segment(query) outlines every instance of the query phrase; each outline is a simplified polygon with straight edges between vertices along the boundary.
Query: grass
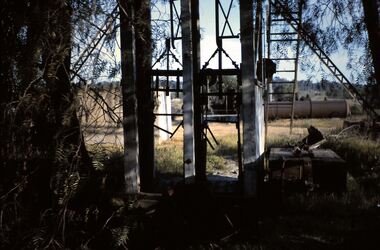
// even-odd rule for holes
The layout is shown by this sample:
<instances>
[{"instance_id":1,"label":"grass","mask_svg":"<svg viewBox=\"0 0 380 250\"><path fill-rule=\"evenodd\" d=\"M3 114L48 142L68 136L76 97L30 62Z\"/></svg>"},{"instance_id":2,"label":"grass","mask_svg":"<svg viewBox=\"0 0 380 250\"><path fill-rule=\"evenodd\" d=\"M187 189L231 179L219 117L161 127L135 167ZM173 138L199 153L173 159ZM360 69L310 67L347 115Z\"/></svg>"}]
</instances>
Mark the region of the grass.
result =
<instances>
[{"instance_id":1,"label":"grass","mask_svg":"<svg viewBox=\"0 0 380 250\"><path fill-rule=\"evenodd\" d=\"M322 147L330 148L347 161L349 172L352 176L348 184L352 186L358 185L366 192L376 193L380 191L380 146L379 142L358 136L354 136L352 132L347 133L345 137L334 138L328 134L336 134L338 129L334 127L327 132L328 141ZM219 143L217 146L213 140L212 142L216 150L211 149L208 145L207 154L207 162L206 169L208 173L230 171L227 169L235 166L237 172L237 137L234 125L227 125L211 124L210 127ZM156 145L155 158L158 174L165 174L178 176L182 176L183 172L183 149L182 130L180 129L177 134L172 140ZM93 161L97 170L105 172L116 172L115 166L123 165L123 153L121 147L107 146L104 145L100 146L89 145L89 149L93 157ZM295 133L289 136L287 127L281 127L287 124L288 120L279 120L271 122L268 135L268 147L285 147L294 144L306 135L302 133ZM323 128L327 128L330 126L338 126L343 122L336 119L312 119L312 125L317 124ZM301 126L306 133L306 127L311 124L309 120L296 120L296 126ZM285 134L282 128L286 129Z\"/></svg>"},{"instance_id":2,"label":"grass","mask_svg":"<svg viewBox=\"0 0 380 250\"><path fill-rule=\"evenodd\" d=\"M216 155L228 157L228 156L232 156L234 158L233 159L237 160L237 135L229 135L225 136L219 140L219 144L216 148L215 150L211 151L210 150L208 151L210 155Z\"/></svg>"},{"instance_id":3,"label":"grass","mask_svg":"<svg viewBox=\"0 0 380 250\"><path fill-rule=\"evenodd\" d=\"M182 148L177 145L172 145L168 143L167 143L159 145L156 149L155 153L156 155L155 159L156 161L157 171L161 174L182 175L183 171L183 152Z\"/></svg>"},{"instance_id":4,"label":"grass","mask_svg":"<svg viewBox=\"0 0 380 250\"><path fill-rule=\"evenodd\" d=\"M215 149L214 151L209 145L208 147L207 152L207 172L211 173L217 171L224 171L228 169L227 164L235 163L237 172L237 133L235 124L222 124L210 123L209 125L211 130L220 144L216 146L210 135L209 138ZM289 119L283 119L281 120L271 121L268 134L268 145L271 146L288 146L289 143L293 144L307 134L306 128L313 124L316 126L321 126L327 130L332 124L334 127L342 125L342 121L338 119L319 119L295 120L295 133L290 136L289 133ZM156 146L156 158L157 170L161 173L182 174L182 165L183 132L182 127L172 139Z\"/></svg>"},{"instance_id":5,"label":"grass","mask_svg":"<svg viewBox=\"0 0 380 250\"><path fill-rule=\"evenodd\" d=\"M337 139L330 139L324 147L327 147L332 149L346 161L348 165L348 170L359 184L363 188L365 192L370 193L380 193L380 147L379 142L355 136L354 137Z\"/></svg>"},{"instance_id":6,"label":"grass","mask_svg":"<svg viewBox=\"0 0 380 250\"><path fill-rule=\"evenodd\" d=\"M273 147L287 147L290 145L294 145L300 140L304 137L300 135L295 134L297 135L292 135L274 136L268 136L268 139L267 144L268 148Z\"/></svg>"},{"instance_id":7,"label":"grass","mask_svg":"<svg viewBox=\"0 0 380 250\"><path fill-rule=\"evenodd\" d=\"M324 146L332 149L348 162L350 175L348 177L348 191L341 195L315 193L307 195L291 195L277 200L273 203L260 203L262 209L254 224L249 224L253 231L246 236L238 236L228 243L211 242L206 244L192 246L187 249L211 249L220 246L225 249L378 249L371 247L379 244L380 224L379 206L380 202L380 146L378 142L355 136L351 132L350 137L330 137ZM213 150L208 148L207 172L223 170L228 160L237 160L236 136L233 126L213 126L213 131L220 144ZM170 141L156 145L156 162L159 173L182 176L183 157L182 130ZM274 121L271 125L268 141L268 146L286 146L294 143L305 136L306 127L310 125L310 121L297 121L298 132L293 135L288 135L288 128L284 126L287 121ZM103 150L94 150L95 159L99 162L103 170L112 169L117 165L122 165L122 152L119 148L107 147ZM312 120L312 125L320 126L331 134L337 133L328 126L335 124L338 129L339 121ZM175 232L177 228L171 228L171 232ZM142 234L145 238L150 236L147 234Z\"/></svg>"},{"instance_id":8,"label":"grass","mask_svg":"<svg viewBox=\"0 0 380 250\"><path fill-rule=\"evenodd\" d=\"M173 141L168 141L156 146L156 163L157 169L160 174L178 175L182 175L183 171L183 146L181 140L175 140ZM212 143L215 148L214 151L208 144L207 155L206 170L209 174L217 170L224 170L227 163L226 159L230 160L237 161L237 148L236 144L237 140L237 136L231 135L218 140L219 145L217 145L212 140Z\"/></svg>"},{"instance_id":9,"label":"grass","mask_svg":"<svg viewBox=\"0 0 380 250\"><path fill-rule=\"evenodd\" d=\"M294 127L301 128L307 128L311 125L321 129L328 128L330 128L329 129L342 127L344 121L340 118L311 118L309 119L295 119L294 122ZM279 119L277 120L273 120L269 122L269 126L276 127L289 127L290 123L290 119Z\"/></svg>"},{"instance_id":10,"label":"grass","mask_svg":"<svg viewBox=\"0 0 380 250\"><path fill-rule=\"evenodd\" d=\"M306 127L313 125L322 130L329 138L324 147L330 148L348 162L349 171L357 183L367 191L374 192L380 192L380 144L376 141L371 140L358 136L354 136L353 132L349 131L337 139L329 135L336 133L342 125L342 119L332 119L311 119L295 120L295 133L289 136L289 119L271 121L269 126L268 139L268 147L285 147L294 144L308 134L307 133ZM211 122L210 127L219 143L217 146L210 136L208 136L215 148L215 151L208 145L207 154L207 173L224 171L229 168L233 164L237 165L237 136L236 129L234 124L212 124ZM182 176L183 170L183 130L180 128L174 138L161 144L156 145L155 157L158 174L164 174ZM111 172L116 171L114 166L123 164L122 158L123 156L122 148L109 145L89 145L88 147L93 157L93 161L96 168L100 171Z\"/></svg>"}]
</instances>

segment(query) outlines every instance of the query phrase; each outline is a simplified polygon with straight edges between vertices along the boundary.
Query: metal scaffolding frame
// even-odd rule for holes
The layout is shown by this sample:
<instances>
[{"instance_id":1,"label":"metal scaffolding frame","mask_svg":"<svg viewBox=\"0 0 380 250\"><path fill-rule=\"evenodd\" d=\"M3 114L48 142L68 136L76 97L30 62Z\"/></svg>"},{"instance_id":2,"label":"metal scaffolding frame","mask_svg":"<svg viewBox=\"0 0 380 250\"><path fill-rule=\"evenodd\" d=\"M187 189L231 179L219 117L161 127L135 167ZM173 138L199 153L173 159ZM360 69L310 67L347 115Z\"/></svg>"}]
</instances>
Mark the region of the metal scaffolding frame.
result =
<instances>
[{"instance_id":1,"label":"metal scaffolding frame","mask_svg":"<svg viewBox=\"0 0 380 250\"><path fill-rule=\"evenodd\" d=\"M323 50L321 46L317 42L314 37L305 30L292 9L288 6L286 2L282 0L270 0L270 3L283 18L283 20L287 22L299 36L311 49L314 53L320 60L329 70L332 74L352 97L360 103L365 111L373 120L377 120L379 115L377 113L370 103L363 97L355 87L342 72L337 66Z\"/></svg>"},{"instance_id":2,"label":"metal scaffolding frame","mask_svg":"<svg viewBox=\"0 0 380 250\"><path fill-rule=\"evenodd\" d=\"M364 110L374 118L378 116L375 111L332 61L312 37L302 27L302 16L300 4L295 12L283 0L270 0L269 4L276 11L269 11L269 27L275 22L286 22L295 32L268 32L268 43L283 42L296 42L296 54L294 58L270 58L279 61L293 61L296 67L292 70L286 69L280 72L294 73L294 81L278 82L271 82L269 78L266 87L264 77L260 78L263 84L259 85L256 73L256 61L261 61L263 66L262 17L262 1L258 0L256 12L253 11L253 0L240 1L240 35L233 31L229 18L234 0L230 0L227 9L222 5L221 0L215 0L216 50L201 68L200 59L199 0L181 0L180 11L178 9L177 0L170 0L170 37L166 38L164 51L152 66L150 53L142 53L150 48L150 30L147 37L135 36L136 23L133 23L137 10L146 21L150 21L150 0L120 0L119 4L112 12L102 27L74 64L72 69L73 77L78 76L79 71L96 47L104 37L120 13L120 21L123 107L124 147L125 152L124 167L127 193L134 193L142 191L151 191L154 173L153 128L154 115L182 116L183 120L173 132L167 131L172 137L178 130L180 126L184 127L184 179L205 182L206 142L213 148L213 144L207 136L208 133L216 144L219 144L207 124L208 98L212 96L226 97L233 96L236 101L235 109L238 138L239 179L245 195L254 197L257 192L257 162L263 152L263 135L260 123L265 120L261 115L263 108L263 87L269 88L270 84L293 84L292 99L292 116L290 128L292 129L294 113L294 103L297 91L297 69L300 38L305 42L351 95L363 105ZM168 96L170 92L183 93L184 106L182 114L153 114L152 95L163 90ZM223 39L241 39L242 62L240 68L223 47ZM223 91L223 75L236 75L238 83L235 92ZM175 41L182 41L182 62L171 49L175 49ZM209 92L209 78L215 79L218 86L218 92ZM223 54L230 60L234 68L223 68ZM211 60L217 56L218 60L217 70L207 68ZM165 69L153 68L163 59L167 60ZM182 68L171 69L170 58L179 64ZM170 87L169 77L176 77L176 88ZM166 77L163 87L159 77ZM268 58L272 55L268 45ZM267 91L267 97L273 94ZM240 132L241 122L244 128ZM183 84L181 88L181 76Z\"/></svg>"},{"instance_id":3,"label":"metal scaffolding frame","mask_svg":"<svg viewBox=\"0 0 380 250\"><path fill-rule=\"evenodd\" d=\"M215 0L215 19L216 31L215 35L217 48L210 57L196 73L198 79L195 83L197 89L191 90L200 92L193 97L193 102L203 100L199 107L198 121L200 124L201 137L197 139L202 143L207 142L210 147L213 148L211 141L208 137L208 133L216 144L219 144L207 124L208 120L208 100L210 96L217 96L221 98L233 95L232 99L236 100L235 111L237 118L236 126L238 135L238 155L239 175L241 178L242 166L242 159L240 121L240 104L241 92L240 88L241 72L238 64L234 61L223 47L223 39L237 39L241 38L233 30L230 23L230 15L233 5L236 0L229 0L227 9L220 0ZM189 21L178 9L175 0L172 0L168 2L170 9L170 38L166 38L165 49L157 61L153 63L153 67L162 60L166 60L166 69L152 69L151 73L153 78L152 85L152 91L165 91L167 94L171 92L186 94L185 67L174 69L170 68L169 61L171 57L179 64L181 63L171 49L175 47L175 41L185 38L182 34L189 36L194 34L183 30L185 20ZM234 75L237 79L237 88L233 93L223 90L223 75ZM216 79L218 86L218 92L209 92L209 82L207 78ZM223 55L230 60L234 68L223 68ZM218 65L216 69L212 69L208 68L210 61L217 57L218 59ZM175 88L170 88L169 77L176 77L177 83ZM185 126L186 122L182 121L172 133L171 136L178 131L179 126ZM195 174L195 170L190 172L185 169L185 178ZM187 115L183 114L154 114L157 115L168 115L183 116L185 121ZM194 162L188 157L184 157L185 167L188 162ZM200 162L201 168L205 168L205 162ZM183 88L180 87L181 77L183 78ZM190 53L183 52L183 59ZM160 77L165 77L166 81L159 81ZM183 51L191 51L189 48L184 48ZM197 58L200 51L196 50ZM192 6L194 6L194 2L190 1ZM186 105L184 100L184 109L186 109ZM182 31L179 29L182 24ZM163 82L166 86L161 86ZM206 156L201 156L198 158L203 158ZM202 154L207 153L203 150ZM181 8L183 12L183 6Z\"/></svg>"},{"instance_id":4,"label":"metal scaffolding frame","mask_svg":"<svg viewBox=\"0 0 380 250\"><path fill-rule=\"evenodd\" d=\"M222 5L221 0L215 0L216 50L201 68L200 61L199 4L199 0L181 0L179 12L175 0L170 0L169 4L170 10L170 37L166 38L165 49L156 62L150 65L149 84L150 93L161 91L168 93L174 92L183 94L183 114L153 114L153 110L145 111L154 115L177 116L183 116L183 120L173 132L167 131L172 137L180 126L184 126L184 175L185 181L206 181L206 160L207 142L213 149L213 145L208 134L217 145L218 142L207 124L208 100L209 96L232 97L235 101L235 113L237 117L236 125L238 134L238 149L239 179L245 195L250 196L255 196L257 192L257 160L263 152L260 151L261 143L259 124L256 114L257 110L263 109L261 92L256 84L255 76L258 45L254 41L253 31L254 29L253 0L245 1L240 1L240 35L233 31L229 19L234 0L229 0L228 8ZM141 95L141 83L137 83L137 79L146 79L141 74L146 71L144 67L139 65L135 59L138 59L133 46L127 46L124 40L121 54L128 55L121 60L126 71L123 75L123 86L125 113L133 117L124 121L135 121L135 130L125 131L125 140L132 138L135 144L125 143L126 157L135 151L138 155L138 142L143 135L137 131L143 130L143 125L140 120L146 118L139 116L141 109L139 99ZM240 39L242 52L242 63L240 67L229 55L223 47L223 39ZM128 180L135 184L126 190L138 192L140 163L141 157L137 157L132 165L126 166L126 171L133 174ZM129 44L136 44L136 48L142 48L142 41L133 36L133 24L128 23L129 19L123 19L123 27L128 29L122 31L122 39L129 39ZM223 75L235 75L237 78L236 91L225 91L223 87ZM126 14L132 17L137 2L133 0L124 0L124 7L128 9ZM182 63L172 50L177 40L182 42ZM210 79L216 79L218 86L218 92L211 92L209 87ZM207 68L210 62L216 55L218 59L218 69L211 69ZM234 68L223 68L223 54L230 60ZM164 69L154 68L162 59L167 61ZM170 86L170 77L175 77L177 81L176 88ZM170 59L174 60L181 68L171 69ZM152 171L145 166L143 170L147 172ZM143 137L147 140L154 140L153 137ZM165 77L166 81L160 81L160 77ZM132 128L125 124L124 129ZM244 129L240 131L241 121ZM146 177L145 181L152 181ZM181 77L183 78L181 87ZM133 113L136 108L137 112Z\"/></svg>"},{"instance_id":5,"label":"metal scaffolding frame","mask_svg":"<svg viewBox=\"0 0 380 250\"><path fill-rule=\"evenodd\" d=\"M267 96L268 104L272 101L274 96L284 95L288 95L291 99L292 106L291 110L290 129L290 134L292 133L294 117L294 103L298 94L298 67L300 43L300 34L296 31L299 29L302 22L302 0L297 0L287 4L292 6L292 17L289 23L286 18L282 18L281 13L273 1L270 1L268 6L267 21L267 57L272 60L279 63L286 63L293 66L290 68L276 70L276 74L292 74L292 79L288 81L276 81L272 80L268 86ZM293 57L288 57L288 51L286 51L286 55L273 57L272 54L273 53L272 46L274 45L292 47L294 47ZM292 91L285 92L281 91L275 91L276 88L273 88L273 85L282 86L292 86ZM294 22L298 22L293 26L290 25ZM292 30L294 26L297 30L293 31Z\"/></svg>"}]
</instances>

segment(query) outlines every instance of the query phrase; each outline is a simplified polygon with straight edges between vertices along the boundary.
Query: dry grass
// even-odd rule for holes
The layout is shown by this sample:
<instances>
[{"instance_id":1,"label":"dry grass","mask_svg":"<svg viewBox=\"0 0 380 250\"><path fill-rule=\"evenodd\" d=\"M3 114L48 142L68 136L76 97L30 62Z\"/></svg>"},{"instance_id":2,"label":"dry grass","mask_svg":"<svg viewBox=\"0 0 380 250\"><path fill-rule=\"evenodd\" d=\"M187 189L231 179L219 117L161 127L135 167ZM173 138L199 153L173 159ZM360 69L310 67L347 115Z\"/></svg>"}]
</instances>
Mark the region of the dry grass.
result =
<instances>
[{"instance_id":1,"label":"dry grass","mask_svg":"<svg viewBox=\"0 0 380 250\"><path fill-rule=\"evenodd\" d=\"M346 138L342 137L335 139L332 136L325 145L325 147L331 148L349 163L349 171L362 186L371 191L380 191L380 146L379 142L366 139L356 135L351 131ZM210 173L228 174L237 171L237 130L235 124L230 124L210 123L209 125L211 130L219 144L215 143L210 135L208 136L215 149L208 146L207 153L207 171ZM268 128L268 146L285 146L293 144L307 135L307 127L311 125L315 126L328 136L335 133L342 125L344 119L312 119L296 120L292 135L289 134L289 119L271 121ZM159 173L172 174L181 176L183 171L183 127L179 129L173 138L160 144L156 144L155 150L155 157L157 169ZM115 158L114 155L123 156L121 147L107 141L106 145L93 144L89 144L90 151L93 152L95 166L99 169L103 168L103 159L108 158ZM121 138L117 139L122 142L122 134L120 133Z\"/></svg>"},{"instance_id":2,"label":"dry grass","mask_svg":"<svg viewBox=\"0 0 380 250\"><path fill-rule=\"evenodd\" d=\"M377 142L350 135L350 137L329 140L326 146L331 148L347 160L351 172L356 174L348 177L348 192L340 196L330 194L303 196L305 195L294 195L280 201L276 201L275 206L267 205L259 222L255 226L257 233L252 237L237 239L224 247L228 249L373 249L368 247L380 243L377 239L380 232L379 222L380 186L380 146ZM289 135L288 120L279 120L270 122L268 137L268 144L279 146L298 140L306 135L308 126L313 125L320 129L326 134L333 133L342 126L342 119L311 119L309 120L296 120L294 134ZM236 160L237 131L234 124L221 124L211 123L210 128L220 144L213 150L208 147L208 171L222 171L228 159ZM156 158L158 170L169 175L182 175L182 167L183 131L181 127L172 140L156 145ZM106 164L123 164L111 157L107 157L107 161L100 159L98 160L105 165L103 169L108 169ZM110 147L106 147L107 152L120 149ZM189 249L210 249L202 246ZM142 234L145 239L150 234ZM176 227L171 233L177 232Z\"/></svg>"},{"instance_id":3,"label":"dry grass","mask_svg":"<svg viewBox=\"0 0 380 250\"><path fill-rule=\"evenodd\" d=\"M215 151L208 145L207 160L207 170L211 173L216 171L219 172L227 171L232 172L237 170L237 130L235 124L209 123L210 129L218 141L219 145L214 142L210 134L207 136L215 148ZM315 126L320 129L326 134L342 126L343 120L335 118L332 119L309 119L295 120L294 127L292 135L289 134L289 119L283 119L270 121L268 129L268 145L286 145L290 142L294 142L299 140L307 135L307 128L311 125ZM161 143L156 143L155 149L157 170L162 173L177 174L182 175L183 143L183 128L181 126L172 139ZM96 151L96 147L100 145L101 150L105 150L109 153L116 146L118 151L122 145L123 134L120 129L117 130L107 129L103 134L101 129L97 129L91 134L86 134L87 143L93 151Z\"/></svg>"}]
</instances>

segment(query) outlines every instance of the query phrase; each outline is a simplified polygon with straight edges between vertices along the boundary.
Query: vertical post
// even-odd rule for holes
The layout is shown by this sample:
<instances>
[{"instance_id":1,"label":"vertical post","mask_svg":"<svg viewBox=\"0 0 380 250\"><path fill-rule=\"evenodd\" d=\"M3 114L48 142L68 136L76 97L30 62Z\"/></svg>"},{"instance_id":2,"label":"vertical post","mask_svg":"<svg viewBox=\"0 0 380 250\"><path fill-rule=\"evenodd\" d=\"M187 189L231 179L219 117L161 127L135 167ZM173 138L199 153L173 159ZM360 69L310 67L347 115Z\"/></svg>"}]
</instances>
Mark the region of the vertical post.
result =
<instances>
[{"instance_id":1,"label":"vertical post","mask_svg":"<svg viewBox=\"0 0 380 250\"><path fill-rule=\"evenodd\" d=\"M136 68L135 45L135 31L132 22L134 15L134 8L131 0L120 0L120 29L121 51L121 65L122 77L121 81L123 105L123 119L124 141L124 160L125 191L128 193L136 193L140 191L139 182L139 150L137 108L136 83Z\"/></svg>"},{"instance_id":2,"label":"vertical post","mask_svg":"<svg viewBox=\"0 0 380 250\"><path fill-rule=\"evenodd\" d=\"M267 58L270 59L271 47L270 39L271 37L270 32L271 34L271 13L272 5L271 1L269 1L267 9L267 25L266 29L267 41ZM272 81L268 81L267 84L267 101L269 102L273 102L274 100L273 95L269 93L273 93L273 88Z\"/></svg>"},{"instance_id":3,"label":"vertical post","mask_svg":"<svg viewBox=\"0 0 380 250\"><path fill-rule=\"evenodd\" d=\"M200 84L198 84L200 65L200 51L199 0L181 0L181 9L182 45L183 69L183 90L184 134L184 177L187 178L195 175L199 181L203 181L205 178L205 163L202 159L202 125L201 106L199 101L200 89Z\"/></svg>"},{"instance_id":4,"label":"vertical post","mask_svg":"<svg viewBox=\"0 0 380 250\"><path fill-rule=\"evenodd\" d=\"M222 56L223 40L221 37L219 27L220 26L219 21L220 21L219 14L219 9L223 7L220 6L220 0L215 0L215 27L216 39L216 43L218 51L218 68L220 71L223 67L222 62ZM217 77L218 90L219 94L219 99L222 99L223 96L222 95L223 90L222 86L223 82L222 75L220 72Z\"/></svg>"},{"instance_id":5,"label":"vertical post","mask_svg":"<svg viewBox=\"0 0 380 250\"><path fill-rule=\"evenodd\" d=\"M171 114L171 99L170 95L166 96L165 92L159 92L156 98L157 98L158 104L158 108L157 113L162 114ZM172 131L172 119L170 115L159 115L161 116L157 116L155 122L157 126L167 131ZM170 134L162 130L159 130L158 133L159 143L166 140L170 139Z\"/></svg>"},{"instance_id":6,"label":"vertical post","mask_svg":"<svg viewBox=\"0 0 380 250\"><path fill-rule=\"evenodd\" d=\"M187 178L195 175L195 148L194 125L194 70L195 72L193 61L193 47L192 40L193 42L192 29L192 16L191 9L193 0L181 0L181 10L182 46L183 70L183 110L184 132L184 177Z\"/></svg>"},{"instance_id":7,"label":"vertical post","mask_svg":"<svg viewBox=\"0 0 380 250\"><path fill-rule=\"evenodd\" d=\"M269 102L273 101L271 93L273 92L271 83L272 81L272 77L267 76L265 73L266 79L265 78L266 84L266 88L265 109L265 122L264 120L265 126L265 135L264 140L265 144L264 149L267 150L268 134L269 106ZM266 13L266 32L267 52L267 59L270 59L270 42L271 22L271 13L270 15L271 9L271 3L269 2L267 6Z\"/></svg>"},{"instance_id":8,"label":"vertical post","mask_svg":"<svg viewBox=\"0 0 380 250\"><path fill-rule=\"evenodd\" d=\"M150 0L134 0L135 20L137 21L134 22L136 31L135 39L136 76L137 100L138 104L138 120L139 152L140 173L141 183L141 191L146 192L153 192L154 166L154 118L153 114L154 104L151 89L151 53L152 49L151 42L151 31Z\"/></svg>"},{"instance_id":9,"label":"vertical post","mask_svg":"<svg viewBox=\"0 0 380 250\"><path fill-rule=\"evenodd\" d=\"M296 53L295 57L296 59L294 63L295 64L294 73L293 95L292 98L291 116L290 127L290 134L292 134L294 123L294 114L295 106L296 96L298 92L298 62L299 58L300 42L301 38L299 34L300 34L300 30L302 23L302 1L298 1L298 16L297 35Z\"/></svg>"},{"instance_id":10,"label":"vertical post","mask_svg":"<svg viewBox=\"0 0 380 250\"><path fill-rule=\"evenodd\" d=\"M243 175L244 187L243 187L245 195L253 197L256 196L257 187L257 175L255 167L256 155L256 147L255 136L256 130L255 126L256 112L255 108L256 104L255 99L255 86L254 82L255 68L254 55L253 32L253 0L248 0L246 1L240 1L240 22L241 56L242 61L241 66L242 94L242 109L243 131Z\"/></svg>"},{"instance_id":11,"label":"vertical post","mask_svg":"<svg viewBox=\"0 0 380 250\"><path fill-rule=\"evenodd\" d=\"M195 150L195 165L196 181L201 182L206 181L206 163L207 145L206 140L203 136L203 125L202 108L200 100L201 86L199 81L200 69L200 25L199 4L199 0L191 0L191 7L192 41L192 53L193 75L193 81L194 101L194 128Z\"/></svg>"},{"instance_id":12,"label":"vertical post","mask_svg":"<svg viewBox=\"0 0 380 250\"><path fill-rule=\"evenodd\" d=\"M256 153L256 158L258 158L264 153L265 145L265 131L264 102L263 97L264 93L264 89L255 84L255 110L256 114L255 119L255 129L256 129L255 133ZM262 63L262 67L264 65L263 58L263 46L262 31L263 27L262 16L262 0L257 0L256 2L255 33L254 51L255 59L255 64L259 59ZM262 81L265 82L265 77L263 77ZM263 67L260 72L264 72ZM256 70L254 75L256 78Z\"/></svg>"}]
</instances>

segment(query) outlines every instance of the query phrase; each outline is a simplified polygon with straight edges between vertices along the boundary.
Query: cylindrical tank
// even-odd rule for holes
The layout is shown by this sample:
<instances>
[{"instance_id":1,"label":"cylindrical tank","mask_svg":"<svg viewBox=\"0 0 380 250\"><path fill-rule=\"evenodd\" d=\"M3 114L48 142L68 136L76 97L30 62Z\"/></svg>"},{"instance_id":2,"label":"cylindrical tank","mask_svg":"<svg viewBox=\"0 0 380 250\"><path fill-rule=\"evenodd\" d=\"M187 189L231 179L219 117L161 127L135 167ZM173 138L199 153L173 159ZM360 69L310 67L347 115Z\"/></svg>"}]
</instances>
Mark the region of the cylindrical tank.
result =
<instances>
[{"instance_id":1,"label":"cylindrical tank","mask_svg":"<svg viewBox=\"0 0 380 250\"><path fill-rule=\"evenodd\" d=\"M350 111L348 103L346 100L335 100L315 101L308 100L304 101L295 101L294 105L294 118L319 118L346 117L350 115ZM268 110L269 114L269 118L290 118L291 116L292 102L270 102Z\"/></svg>"}]
</instances>

